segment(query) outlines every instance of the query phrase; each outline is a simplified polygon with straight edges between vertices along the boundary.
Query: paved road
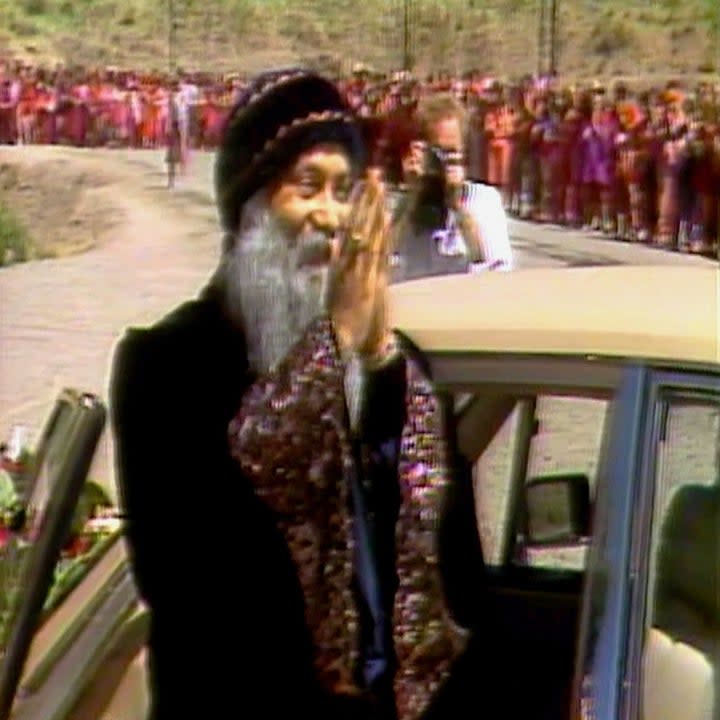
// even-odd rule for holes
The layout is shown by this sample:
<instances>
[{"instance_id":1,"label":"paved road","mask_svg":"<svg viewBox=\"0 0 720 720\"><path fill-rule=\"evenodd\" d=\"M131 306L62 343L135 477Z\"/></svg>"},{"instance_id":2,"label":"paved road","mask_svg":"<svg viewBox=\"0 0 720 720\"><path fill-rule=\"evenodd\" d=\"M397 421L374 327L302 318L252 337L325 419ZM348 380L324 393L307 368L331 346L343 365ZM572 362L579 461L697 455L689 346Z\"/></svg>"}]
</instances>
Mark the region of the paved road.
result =
<instances>
[{"instance_id":1,"label":"paved road","mask_svg":"<svg viewBox=\"0 0 720 720\"><path fill-rule=\"evenodd\" d=\"M59 148L5 148L0 151L0 162L12 161L15 153L35 153L43 157L61 157L90 169L99 168L117 180L109 192L125 213L125 219L113 232L110 241L83 255L57 260L39 261L0 269L0 437L6 437L11 425L19 422L38 430L59 387L74 386L106 396L108 365L116 338L127 325L150 322L184 299L198 291L216 263L219 241L212 195L212 155L195 154L189 175L173 193L165 191L161 152L86 150ZM708 264L707 260L634 245L618 243L572 231L511 221L512 242L519 267L624 264ZM106 438L93 472L100 477L110 477L110 446Z\"/></svg>"}]
</instances>

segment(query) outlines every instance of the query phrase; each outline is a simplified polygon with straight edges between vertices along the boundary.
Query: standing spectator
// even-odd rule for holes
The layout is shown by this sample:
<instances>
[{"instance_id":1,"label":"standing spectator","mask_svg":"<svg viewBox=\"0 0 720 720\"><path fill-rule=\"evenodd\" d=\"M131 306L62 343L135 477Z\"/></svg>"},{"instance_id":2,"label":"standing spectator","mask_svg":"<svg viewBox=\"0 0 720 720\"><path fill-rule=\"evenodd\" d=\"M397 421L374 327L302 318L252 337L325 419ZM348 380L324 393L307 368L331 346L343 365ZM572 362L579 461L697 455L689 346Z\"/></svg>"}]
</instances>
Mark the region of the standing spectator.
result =
<instances>
[{"instance_id":1,"label":"standing spectator","mask_svg":"<svg viewBox=\"0 0 720 720\"><path fill-rule=\"evenodd\" d=\"M410 144L404 160L404 168L408 188L399 200L394 212L395 254L394 281L416 277L492 269L510 270L514 266L509 238L507 220L500 193L494 187L466 181L464 169L464 109L451 94L442 93L425 98L419 107L415 138Z\"/></svg>"},{"instance_id":2,"label":"standing spectator","mask_svg":"<svg viewBox=\"0 0 720 720\"><path fill-rule=\"evenodd\" d=\"M584 129L582 137L583 159L583 184L585 209L588 216L590 229L601 230L606 234L611 234L614 228L613 215L614 211L613 192L615 181L615 144L617 128L612 102L604 97L599 91L595 96L593 110L590 124Z\"/></svg>"}]
</instances>

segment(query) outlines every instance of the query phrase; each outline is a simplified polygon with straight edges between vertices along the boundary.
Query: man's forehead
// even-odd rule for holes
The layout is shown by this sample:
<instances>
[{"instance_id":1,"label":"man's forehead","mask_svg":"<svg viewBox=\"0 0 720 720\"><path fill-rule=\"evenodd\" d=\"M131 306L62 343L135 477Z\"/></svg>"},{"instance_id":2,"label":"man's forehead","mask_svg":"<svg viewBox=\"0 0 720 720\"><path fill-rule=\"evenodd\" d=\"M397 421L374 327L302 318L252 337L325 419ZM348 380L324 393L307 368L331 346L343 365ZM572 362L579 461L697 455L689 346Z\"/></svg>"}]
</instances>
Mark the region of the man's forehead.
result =
<instances>
[{"instance_id":1,"label":"man's forehead","mask_svg":"<svg viewBox=\"0 0 720 720\"><path fill-rule=\"evenodd\" d=\"M315 146L305 151L299 155L294 166L295 170L313 169L328 174L348 174L350 171L350 159L348 153L340 144L328 143Z\"/></svg>"},{"instance_id":2,"label":"man's forehead","mask_svg":"<svg viewBox=\"0 0 720 720\"><path fill-rule=\"evenodd\" d=\"M455 147L462 141L462 134L459 119L453 116L439 119L432 129L432 139L435 143L444 147Z\"/></svg>"}]
</instances>

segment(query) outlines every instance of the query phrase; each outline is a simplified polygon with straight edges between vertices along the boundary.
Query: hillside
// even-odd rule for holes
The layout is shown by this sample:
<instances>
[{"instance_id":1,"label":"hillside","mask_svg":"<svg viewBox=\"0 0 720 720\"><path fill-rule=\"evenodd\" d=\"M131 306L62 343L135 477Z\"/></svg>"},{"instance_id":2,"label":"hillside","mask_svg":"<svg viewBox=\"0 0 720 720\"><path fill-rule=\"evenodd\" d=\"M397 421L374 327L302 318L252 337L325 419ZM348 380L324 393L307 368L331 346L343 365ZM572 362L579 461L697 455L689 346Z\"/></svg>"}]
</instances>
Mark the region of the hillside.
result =
<instances>
[{"instance_id":1,"label":"hillside","mask_svg":"<svg viewBox=\"0 0 720 720\"><path fill-rule=\"evenodd\" d=\"M267 66L326 56L343 69L360 60L382 70L401 66L403 54L404 0L219 0L0 0L0 53L40 62L164 69L169 66L169 49L172 45L174 60L183 67L204 70L252 72ZM563 75L583 77L617 75L672 75L720 72L720 0L559 0L559 69ZM419 70L457 70L475 67L505 75L516 75L537 69L538 0L408 0L410 49ZM170 7L176 23L174 33L170 32Z\"/></svg>"}]
</instances>

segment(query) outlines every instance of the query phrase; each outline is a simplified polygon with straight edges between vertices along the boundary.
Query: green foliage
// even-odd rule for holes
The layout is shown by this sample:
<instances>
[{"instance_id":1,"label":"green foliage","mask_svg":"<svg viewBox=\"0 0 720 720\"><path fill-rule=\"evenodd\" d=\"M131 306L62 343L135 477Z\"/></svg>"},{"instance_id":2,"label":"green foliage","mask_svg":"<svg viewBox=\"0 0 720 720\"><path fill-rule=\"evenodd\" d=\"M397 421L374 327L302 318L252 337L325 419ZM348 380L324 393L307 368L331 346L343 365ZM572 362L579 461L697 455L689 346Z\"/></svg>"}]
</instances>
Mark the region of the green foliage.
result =
<instances>
[{"instance_id":1,"label":"green foliage","mask_svg":"<svg viewBox=\"0 0 720 720\"><path fill-rule=\"evenodd\" d=\"M31 545L16 536L11 538L7 545L0 549L0 650L4 647L8 638L9 624L14 616L17 601L24 589L21 585L25 565ZM52 612L78 584L92 566L104 553L114 541L115 535L102 533L93 538L89 547L78 556L60 559L55 568L53 581L43 608L46 614ZM111 502L103 488L92 480L88 480L85 484L72 523L72 536L79 534L96 507L110 506ZM0 470L0 508L14 508L18 501L10 476Z\"/></svg>"},{"instance_id":2,"label":"green foliage","mask_svg":"<svg viewBox=\"0 0 720 720\"><path fill-rule=\"evenodd\" d=\"M22 262L29 259L31 244L27 230L9 207L0 200L0 267L15 262Z\"/></svg>"},{"instance_id":3,"label":"green foliage","mask_svg":"<svg viewBox=\"0 0 720 720\"><path fill-rule=\"evenodd\" d=\"M11 475L3 469L0 469L0 508L3 508L15 501L16 495L14 484Z\"/></svg>"},{"instance_id":4,"label":"green foliage","mask_svg":"<svg viewBox=\"0 0 720 720\"><path fill-rule=\"evenodd\" d=\"M116 540L114 534L99 536L88 552L77 557L61 561L56 565L53 581L44 604L43 611L45 615L52 613L64 600L80 582L99 559Z\"/></svg>"},{"instance_id":5,"label":"green foliage","mask_svg":"<svg viewBox=\"0 0 720 720\"><path fill-rule=\"evenodd\" d=\"M22 0L21 5L25 12L29 15L36 16L45 14L50 9L48 0Z\"/></svg>"},{"instance_id":6,"label":"green foliage","mask_svg":"<svg viewBox=\"0 0 720 720\"><path fill-rule=\"evenodd\" d=\"M0 553L0 650L5 647L9 638L9 632L12 619L16 611L18 599L20 598L21 588L20 583L28 554L29 546L13 539Z\"/></svg>"},{"instance_id":7,"label":"green foliage","mask_svg":"<svg viewBox=\"0 0 720 720\"><path fill-rule=\"evenodd\" d=\"M505 72L516 65L521 73L535 66L538 0L365 0L357 4L351 0L173 0L172 4L161 0L0 0L0 24L17 40L16 47L34 46L62 56L66 62L93 66L104 62L147 69L164 69L169 55L167 31L171 6L176 27L173 56L180 66L220 72L251 71L268 64L298 61L329 54L346 69L359 60L383 70L397 68L403 57L403 10L407 3L411 20L410 52L425 72L438 64L451 68L487 66ZM720 22L719 0L569 0L559 3L559 33L562 47L561 69L568 54L587 71L601 59L616 59L625 64L639 59L676 69L670 54L658 57L650 48L667 45L664 36L691 25L696 31L676 41L678 56L696 67L701 61L705 44L714 54L714 32ZM654 32L662 34L656 46L648 36ZM699 49L691 58L682 56L687 48Z\"/></svg>"},{"instance_id":8,"label":"green foliage","mask_svg":"<svg viewBox=\"0 0 720 720\"><path fill-rule=\"evenodd\" d=\"M111 503L106 493L100 485L88 479L85 484L77 506L71 527L71 535L76 535L80 533L87 522L91 518L95 508L102 507L109 507Z\"/></svg>"},{"instance_id":9,"label":"green foliage","mask_svg":"<svg viewBox=\"0 0 720 720\"><path fill-rule=\"evenodd\" d=\"M717 0L703 0L703 15L706 21L712 30L716 32L720 31L720 2Z\"/></svg>"},{"instance_id":10,"label":"green foliage","mask_svg":"<svg viewBox=\"0 0 720 720\"><path fill-rule=\"evenodd\" d=\"M0 468L0 523L4 523L7 514L12 512L18 500L14 483L9 473Z\"/></svg>"}]
</instances>

